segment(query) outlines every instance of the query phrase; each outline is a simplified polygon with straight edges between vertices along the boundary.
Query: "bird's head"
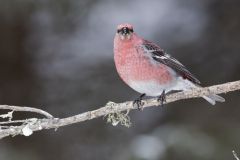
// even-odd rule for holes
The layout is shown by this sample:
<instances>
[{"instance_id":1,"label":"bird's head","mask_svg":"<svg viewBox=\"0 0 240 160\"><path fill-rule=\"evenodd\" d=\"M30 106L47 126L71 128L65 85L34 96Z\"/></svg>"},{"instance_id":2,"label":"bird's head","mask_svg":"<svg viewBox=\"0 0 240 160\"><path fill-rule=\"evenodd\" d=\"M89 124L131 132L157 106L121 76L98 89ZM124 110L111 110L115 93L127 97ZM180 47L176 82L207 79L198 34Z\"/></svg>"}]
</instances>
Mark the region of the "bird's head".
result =
<instances>
[{"instance_id":1,"label":"bird's head","mask_svg":"<svg viewBox=\"0 0 240 160\"><path fill-rule=\"evenodd\" d=\"M117 26L117 33L115 34L120 35L118 36L122 39L120 40L130 40L134 31L133 30L133 26L130 24L124 23L126 24L121 24Z\"/></svg>"}]
</instances>

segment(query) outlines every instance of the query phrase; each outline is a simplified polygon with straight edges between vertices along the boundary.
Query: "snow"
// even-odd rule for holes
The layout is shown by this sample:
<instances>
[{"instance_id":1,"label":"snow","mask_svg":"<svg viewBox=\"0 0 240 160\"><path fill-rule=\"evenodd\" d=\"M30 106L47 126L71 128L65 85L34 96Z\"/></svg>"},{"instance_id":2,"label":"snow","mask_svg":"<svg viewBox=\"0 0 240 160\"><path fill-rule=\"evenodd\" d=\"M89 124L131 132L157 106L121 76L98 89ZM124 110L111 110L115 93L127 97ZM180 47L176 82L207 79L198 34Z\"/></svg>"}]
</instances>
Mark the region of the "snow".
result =
<instances>
[{"instance_id":1,"label":"snow","mask_svg":"<svg viewBox=\"0 0 240 160\"><path fill-rule=\"evenodd\" d=\"M28 123L22 130L23 135L26 136L30 136L33 132L30 128Z\"/></svg>"},{"instance_id":2,"label":"snow","mask_svg":"<svg viewBox=\"0 0 240 160\"><path fill-rule=\"evenodd\" d=\"M2 119L9 118L11 120L12 119L13 111L11 111L6 114L4 114L0 115L0 118L4 118Z\"/></svg>"}]
</instances>

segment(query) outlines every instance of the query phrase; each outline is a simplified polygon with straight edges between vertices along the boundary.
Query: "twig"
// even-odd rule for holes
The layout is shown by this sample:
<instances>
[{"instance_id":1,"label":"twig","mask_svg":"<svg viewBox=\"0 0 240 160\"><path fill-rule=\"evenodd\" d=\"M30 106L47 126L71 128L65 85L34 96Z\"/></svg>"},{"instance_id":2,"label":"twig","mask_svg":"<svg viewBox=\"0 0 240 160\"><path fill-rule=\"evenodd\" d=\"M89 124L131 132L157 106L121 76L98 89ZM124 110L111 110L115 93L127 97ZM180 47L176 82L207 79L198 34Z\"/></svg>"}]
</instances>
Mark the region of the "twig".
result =
<instances>
[{"instance_id":1,"label":"twig","mask_svg":"<svg viewBox=\"0 0 240 160\"><path fill-rule=\"evenodd\" d=\"M0 109L10 110L15 111L28 112L32 112L44 115L45 116L48 118L53 118L53 116L47 112L40 109L29 107L12 106L8 105L0 105Z\"/></svg>"},{"instance_id":2,"label":"twig","mask_svg":"<svg viewBox=\"0 0 240 160\"><path fill-rule=\"evenodd\" d=\"M3 125L17 123L25 123L27 121L25 120L17 120L11 121L12 120L8 121L0 122L0 125Z\"/></svg>"},{"instance_id":3,"label":"twig","mask_svg":"<svg viewBox=\"0 0 240 160\"><path fill-rule=\"evenodd\" d=\"M233 150L232 152L234 157L235 157L236 160L239 160L237 153Z\"/></svg>"},{"instance_id":4,"label":"twig","mask_svg":"<svg viewBox=\"0 0 240 160\"><path fill-rule=\"evenodd\" d=\"M0 139L12 135L12 136L24 134L25 136L29 136L32 132L37 131L44 129L49 129L54 128L56 129L60 127L68 125L85 121L115 113L121 113L122 111L126 111L134 109L137 109L137 107L133 105L133 101L128 101L123 103L115 103L111 102L107 104L107 105L96 110L90 111L73 116L65 118L60 119L56 118L52 118L52 116L46 112L38 109L25 107L24 110L19 107L14 106L12 109L16 111L26 111L35 112L43 114L49 118L45 119L27 119L25 124L18 126L10 126L6 128L6 126L0 128ZM183 99L188 99L192 98L201 97L205 95L214 94L218 94L225 93L237 90L240 90L240 81L230 82L218 85L202 88L172 94L167 96L165 104ZM152 98L143 101L143 108L160 105L156 98ZM2 105L6 107L3 109L10 109L6 105Z\"/></svg>"}]
</instances>

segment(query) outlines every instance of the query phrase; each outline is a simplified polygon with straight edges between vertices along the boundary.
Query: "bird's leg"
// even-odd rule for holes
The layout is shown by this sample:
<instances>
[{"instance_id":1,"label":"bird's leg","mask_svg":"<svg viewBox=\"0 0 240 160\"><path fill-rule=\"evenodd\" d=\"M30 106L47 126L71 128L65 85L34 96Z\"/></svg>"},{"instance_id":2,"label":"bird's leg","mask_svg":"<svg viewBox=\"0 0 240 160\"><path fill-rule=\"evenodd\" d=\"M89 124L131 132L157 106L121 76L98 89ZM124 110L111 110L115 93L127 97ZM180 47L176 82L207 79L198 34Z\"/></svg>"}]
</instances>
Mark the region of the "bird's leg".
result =
<instances>
[{"instance_id":1,"label":"bird's leg","mask_svg":"<svg viewBox=\"0 0 240 160\"><path fill-rule=\"evenodd\" d=\"M158 100L159 103L160 101L160 106L163 106L163 103L166 102L166 94L164 89L163 91L160 96L159 96L157 100Z\"/></svg>"},{"instance_id":2,"label":"bird's leg","mask_svg":"<svg viewBox=\"0 0 240 160\"><path fill-rule=\"evenodd\" d=\"M141 94L139 98L138 96L138 98L134 100L133 105L135 105L136 104L138 108L138 110L143 110L142 105L143 105L142 100L143 97L147 95L144 93L145 94Z\"/></svg>"}]
</instances>

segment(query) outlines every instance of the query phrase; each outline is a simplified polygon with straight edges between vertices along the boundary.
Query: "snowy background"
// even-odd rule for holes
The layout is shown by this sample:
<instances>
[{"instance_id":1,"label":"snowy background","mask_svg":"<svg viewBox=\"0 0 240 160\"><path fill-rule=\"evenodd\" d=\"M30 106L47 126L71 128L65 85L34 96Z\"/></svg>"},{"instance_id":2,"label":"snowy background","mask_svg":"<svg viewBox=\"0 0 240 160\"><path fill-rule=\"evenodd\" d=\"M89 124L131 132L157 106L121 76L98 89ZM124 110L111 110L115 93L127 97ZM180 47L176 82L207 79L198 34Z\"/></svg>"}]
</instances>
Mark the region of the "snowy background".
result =
<instances>
[{"instance_id":1,"label":"snowy background","mask_svg":"<svg viewBox=\"0 0 240 160\"><path fill-rule=\"evenodd\" d=\"M18 0L5 1L0 0L0 104L32 106L43 109L58 117L66 117L102 106L109 101L120 102L136 98L139 94L132 90L121 81L116 72L113 60L113 38L118 24L127 22L133 24L137 33L147 39L155 42L188 67L205 86L240 79L240 9L240 0L204 0L200 1L178 0L154 0L150 1L138 0L124 1L102 0ZM18 136L13 138L6 138L0 141L0 160L63 160L68 159L77 160L81 159L86 160L100 159L105 160L137 160L180 159L219 160L234 159L231 152L234 148L240 155L240 105L239 92L224 95L227 101L213 107L202 99L185 100L169 104L163 108L149 108L143 112L135 111L131 112L132 127L128 129L120 126L114 127L108 124L102 118L61 128L56 132L49 130L38 132L29 137ZM19 113L18 118L27 116Z\"/></svg>"}]
</instances>

